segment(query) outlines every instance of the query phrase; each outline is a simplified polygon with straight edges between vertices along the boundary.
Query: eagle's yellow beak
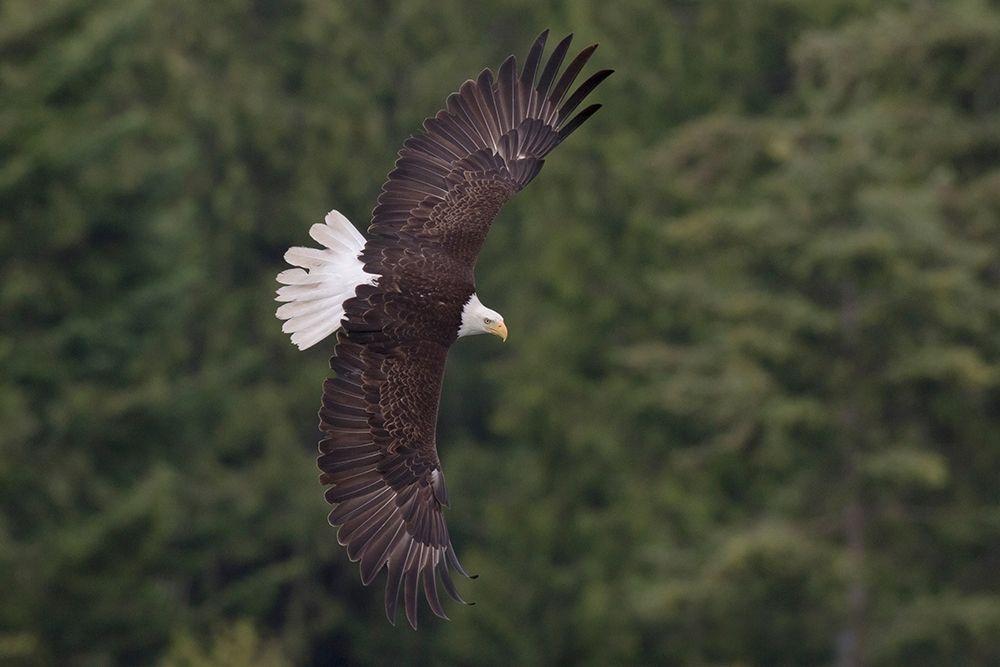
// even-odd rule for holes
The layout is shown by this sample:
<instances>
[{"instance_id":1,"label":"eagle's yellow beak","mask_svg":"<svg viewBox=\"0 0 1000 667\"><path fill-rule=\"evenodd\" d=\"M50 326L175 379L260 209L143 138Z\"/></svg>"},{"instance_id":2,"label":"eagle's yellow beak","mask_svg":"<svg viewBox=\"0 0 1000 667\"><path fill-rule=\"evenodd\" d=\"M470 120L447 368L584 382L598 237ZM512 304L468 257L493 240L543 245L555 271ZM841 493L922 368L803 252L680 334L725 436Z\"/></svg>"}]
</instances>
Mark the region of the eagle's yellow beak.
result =
<instances>
[{"instance_id":1,"label":"eagle's yellow beak","mask_svg":"<svg viewBox=\"0 0 1000 667\"><path fill-rule=\"evenodd\" d=\"M491 326L489 329L491 333L501 338L504 343L507 340L508 334L507 326L501 321Z\"/></svg>"}]
</instances>

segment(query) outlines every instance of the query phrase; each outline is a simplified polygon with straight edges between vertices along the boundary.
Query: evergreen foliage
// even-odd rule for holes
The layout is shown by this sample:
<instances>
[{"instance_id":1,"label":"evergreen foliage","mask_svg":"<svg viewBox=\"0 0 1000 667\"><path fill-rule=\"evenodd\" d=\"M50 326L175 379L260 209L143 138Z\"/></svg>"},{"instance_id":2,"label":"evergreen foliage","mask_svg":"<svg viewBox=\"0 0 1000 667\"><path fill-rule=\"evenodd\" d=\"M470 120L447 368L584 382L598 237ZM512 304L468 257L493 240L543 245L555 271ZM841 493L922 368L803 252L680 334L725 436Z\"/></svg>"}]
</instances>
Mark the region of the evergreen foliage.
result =
<instances>
[{"instance_id":1,"label":"evergreen foliage","mask_svg":"<svg viewBox=\"0 0 1000 667\"><path fill-rule=\"evenodd\" d=\"M457 664L899 665L1000 664L1000 5L994 2L761 1L508 2L472 5L454 0L348 3L330 1L7 0L0 9L0 665ZM602 43L596 60L618 71L597 94L606 107L549 159L540 177L502 212L478 265L479 292L509 323L511 341L464 339L451 352L438 438L453 505L447 517L463 563L481 578L458 585L477 607L449 610L452 622L425 622L418 633L385 624L379 589L364 589L329 527L315 467L316 413L329 344L299 354L281 333L271 298L285 247L305 243L308 226L335 206L362 228L399 145L463 80L526 45L543 27Z\"/></svg>"}]
</instances>

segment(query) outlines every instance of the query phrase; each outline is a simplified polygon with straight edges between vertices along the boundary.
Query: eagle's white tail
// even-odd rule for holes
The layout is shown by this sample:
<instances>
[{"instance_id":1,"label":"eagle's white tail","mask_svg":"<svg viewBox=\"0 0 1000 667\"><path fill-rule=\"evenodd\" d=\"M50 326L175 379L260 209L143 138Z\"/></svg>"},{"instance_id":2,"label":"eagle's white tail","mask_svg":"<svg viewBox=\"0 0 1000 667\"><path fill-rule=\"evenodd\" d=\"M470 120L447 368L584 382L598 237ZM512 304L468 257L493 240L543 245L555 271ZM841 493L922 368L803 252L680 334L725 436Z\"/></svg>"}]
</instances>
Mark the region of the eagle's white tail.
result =
<instances>
[{"instance_id":1,"label":"eagle's white tail","mask_svg":"<svg viewBox=\"0 0 1000 667\"><path fill-rule=\"evenodd\" d=\"M323 224L314 224L310 229L310 235L323 249L291 247L284 256L285 261L296 267L277 274L277 281L285 286L277 290L277 301L285 303L276 310L278 319L285 320L281 330L291 335L291 341L301 350L312 346L340 328L344 313L343 302L354 296L356 288L362 284L374 284L378 276L365 272L359 256L366 240L343 215L334 210L328 213Z\"/></svg>"}]
</instances>

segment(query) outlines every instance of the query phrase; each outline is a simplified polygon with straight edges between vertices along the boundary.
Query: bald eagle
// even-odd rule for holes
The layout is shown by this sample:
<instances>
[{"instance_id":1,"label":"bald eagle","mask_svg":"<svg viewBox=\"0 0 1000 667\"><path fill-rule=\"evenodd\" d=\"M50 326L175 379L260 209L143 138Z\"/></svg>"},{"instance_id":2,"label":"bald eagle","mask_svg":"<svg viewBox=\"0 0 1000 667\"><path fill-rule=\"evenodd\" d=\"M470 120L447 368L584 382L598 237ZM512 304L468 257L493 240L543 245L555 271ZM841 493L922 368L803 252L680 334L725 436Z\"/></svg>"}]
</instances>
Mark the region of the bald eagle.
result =
<instances>
[{"instance_id":1,"label":"bald eagle","mask_svg":"<svg viewBox=\"0 0 1000 667\"><path fill-rule=\"evenodd\" d=\"M423 131L407 138L383 186L365 239L342 214L331 210L323 224L313 224L309 234L322 248L289 248L284 259L294 267L278 274L278 318L284 321L282 329L300 349L309 348L336 331L336 343L330 365L335 377L325 380L320 415L319 467L327 501L334 506L328 518L352 561L360 561L361 581L367 586L384 567L388 572L385 599L385 613L393 625L401 590L408 623L416 629L419 588L434 614L447 619L438 594L438 580L452 599L464 603L453 582L451 570L468 577L455 554L442 513L449 501L434 436L446 356L458 337L489 332L506 341L508 332L502 315L482 305L475 288L474 264L490 227L503 204L538 174L547 155L601 107L595 103L572 115L578 106L612 71L599 70L571 93L570 88L598 45L584 48L559 75L572 35L559 42L537 75L548 32L544 31L534 42L519 73L514 56L507 57L495 74L488 68L447 98L445 108L423 122Z\"/></svg>"}]
</instances>

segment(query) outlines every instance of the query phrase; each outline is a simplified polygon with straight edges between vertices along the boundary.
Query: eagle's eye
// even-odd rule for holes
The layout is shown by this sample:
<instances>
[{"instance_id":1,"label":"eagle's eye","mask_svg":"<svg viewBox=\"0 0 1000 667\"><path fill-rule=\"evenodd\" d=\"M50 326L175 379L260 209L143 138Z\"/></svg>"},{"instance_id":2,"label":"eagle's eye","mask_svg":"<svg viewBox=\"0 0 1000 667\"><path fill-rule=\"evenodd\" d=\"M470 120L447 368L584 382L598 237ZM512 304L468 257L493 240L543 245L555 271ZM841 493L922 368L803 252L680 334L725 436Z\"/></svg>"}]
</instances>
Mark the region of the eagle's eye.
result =
<instances>
[{"instance_id":1,"label":"eagle's eye","mask_svg":"<svg viewBox=\"0 0 1000 667\"><path fill-rule=\"evenodd\" d=\"M484 318L484 324L489 325L493 324L494 323L492 319L490 318Z\"/></svg>"}]
</instances>

